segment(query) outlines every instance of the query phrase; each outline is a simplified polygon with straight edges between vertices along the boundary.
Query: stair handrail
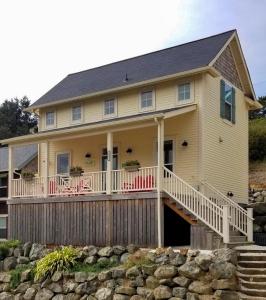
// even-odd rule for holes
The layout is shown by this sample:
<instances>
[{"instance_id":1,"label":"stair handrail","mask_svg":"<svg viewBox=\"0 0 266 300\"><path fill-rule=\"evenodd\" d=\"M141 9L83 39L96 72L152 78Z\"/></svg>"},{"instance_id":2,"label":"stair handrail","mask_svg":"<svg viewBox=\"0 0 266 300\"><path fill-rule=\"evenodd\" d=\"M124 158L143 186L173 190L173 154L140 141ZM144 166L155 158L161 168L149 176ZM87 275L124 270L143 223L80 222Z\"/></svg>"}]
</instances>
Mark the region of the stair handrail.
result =
<instances>
[{"instance_id":1,"label":"stair handrail","mask_svg":"<svg viewBox=\"0 0 266 300\"><path fill-rule=\"evenodd\" d=\"M165 179L164 181L163 190L175 200L181 204L185 208L189 211L196 217L217 233L224 238L223 226L224 218L224 213L222 208L209 199L204 195L167 168L165 166L163 169ZM188 195L193 196L189 199L194 201L194 203L189 203L187 197ZM174 186L174 180L176 180L176 186ZM180 191L178 191L178 185L179 185ZM176 196L179 193L181 197ZM185 201L181 198L185 197ZM185 189L185 191L182 190ZM185 194L182 193L185 192Z\"/></svg>"}]
</instances>

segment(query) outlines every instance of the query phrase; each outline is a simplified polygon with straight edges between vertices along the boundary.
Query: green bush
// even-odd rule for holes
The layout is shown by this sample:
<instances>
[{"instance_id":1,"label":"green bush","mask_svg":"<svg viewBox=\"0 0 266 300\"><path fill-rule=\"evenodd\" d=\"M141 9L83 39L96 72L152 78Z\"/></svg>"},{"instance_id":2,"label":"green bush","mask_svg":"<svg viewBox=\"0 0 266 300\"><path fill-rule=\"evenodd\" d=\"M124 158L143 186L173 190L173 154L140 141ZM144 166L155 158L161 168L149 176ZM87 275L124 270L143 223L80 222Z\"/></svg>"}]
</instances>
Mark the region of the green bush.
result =
<instances>
[{"instance_id":1,"label":"green bush","mask_svg":"<svg viewBox=\"0 0 266 300\"><path fill-rule=\"evenodd\" d=\"M76 264L71 270L73 272L81 272L94 273L98 273L100 272L111 268L117 266L117 263L113 262L110 262L109 260L107 261L101 261L96 263L92 265L89 265L81 263Z\"/></svg>"},{"instance_id":2,"label":"green bush","mask_svg":"<svg viewBox=\"0 0 266 300\"><path fill-rule=\"evenodd\" d=\"M48 254L43 258L37 262L36 268L35 272L37 280L41 278L51 277L56 271L62 271L71 269L77 263L78 251L72 247L63 247L61 248L56 250Z\"/></svg>"},{"instance_id":3,"label":"green bush","mask_svg":"<svg viewBox=\"0 0 266 300\"><path fill-rule=\"evenodd\" d=\"M0 259L3 259L8 255L10 247L11 248L15 248L17 247L22 243L18 240L8 240L6 241L0 242Z\"/></svg>"},{"instance_id":4,"label":"green bush","mask_svg":"<svg viewBox=\"0 0 266 300\"><path fill-rule=\"evenodd\" d=\"M32 280L34 276L33 277L33 273L32 266L26 265L27 266L18 267L15 269L10 271L11 277L10 284L10 288L15 289L20 283L21 278L21 274L23 271L31 269L31 275L29 279L31 279Z\"/></svg>"},{"instance_id":5,"label":"green bush","mask_svg":"<svg viewBox=\"0 0 266 300\"><path fill-rule=\"evenodd\" d=\"M266 159L266 118L261 118L259 119L255 119L250 121L249 124L249 157L251 161L263 160Z\"/></svg>"}]
</instances>

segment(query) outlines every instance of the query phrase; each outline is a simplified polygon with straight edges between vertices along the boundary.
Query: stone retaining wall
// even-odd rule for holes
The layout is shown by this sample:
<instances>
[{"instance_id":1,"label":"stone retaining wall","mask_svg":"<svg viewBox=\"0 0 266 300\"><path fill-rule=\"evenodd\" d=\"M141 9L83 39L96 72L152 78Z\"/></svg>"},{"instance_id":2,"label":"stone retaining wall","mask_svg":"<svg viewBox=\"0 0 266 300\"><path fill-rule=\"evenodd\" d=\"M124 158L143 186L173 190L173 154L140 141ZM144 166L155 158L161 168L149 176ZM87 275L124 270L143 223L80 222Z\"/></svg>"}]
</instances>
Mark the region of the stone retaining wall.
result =
<instances>
[{"instance_id":1,"label":"stone retaining wall","mask_svg":"<svg viewBox=\"0 0 266 300\"><path fill-rule=\"evenodd\" d=\"M84 264L93 264L98 261L107 260L117 262L117 266L99 273L73 272L66 271L62 272L57 271L52 277L39 281L30 279L30 274L29 270L22 271L19 285L14 289L10 288L11 276L9 270L27 263L34 265L38 259L52 250L41 245L28 243L20 247L11 250L8 257L1 261L1 269L6 271L0 273L0 299L50 300L120 300L167 299L176 300L181 299L196 300L227 299L238 299L236 271L237 253L230 249L221 249L210 252L189 251L185 249L177 252L172 249L139 250L133 245L126 247L119 246L99 248L90 246L80 249L79 258Z\"/></svg>"}]
</instances>

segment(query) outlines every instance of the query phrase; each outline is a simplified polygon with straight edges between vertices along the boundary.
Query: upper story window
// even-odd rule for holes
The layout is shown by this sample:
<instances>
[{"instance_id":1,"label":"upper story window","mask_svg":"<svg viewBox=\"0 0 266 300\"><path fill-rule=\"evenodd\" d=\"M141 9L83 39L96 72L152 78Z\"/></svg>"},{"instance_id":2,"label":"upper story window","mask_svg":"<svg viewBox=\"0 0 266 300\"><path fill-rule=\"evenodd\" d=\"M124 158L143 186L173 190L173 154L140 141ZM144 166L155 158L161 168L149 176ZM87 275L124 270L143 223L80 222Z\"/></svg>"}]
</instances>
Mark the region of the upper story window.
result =
<instances>
[{"instance_id":1,"label":"upper story window","mask_svg":"<svg viewBox=\"0 0 266 300\"><path fill-rule=\"evenodd\" d=\"M46 127L54 127L55 125L55 112L53 111L49 111L47 112L46 113Z\"/></svg>"},{"instance_id":2,"label":"upper story window","mask_svg":"<svg viewBox=\"0 0 266 300\"><path fill-rule=\"evenodd\" d=\"M117 114L117 110L116 105L117 107L116 100L115 98L111 98L104 101L104 117L112 117L116 115Z\"/></svg>"},{"instance_id":3,"label":"upper story window","mask_svg":"<svg viewBox=\"0 0 266 300\"><path fill-rule=\"evenodd\" d=\"M82 109L81 105L76 105L78 106L73 106L72 109L72 122L81 122L82 116Z\"/></svg>"},{"instance_id":4,"label":"upper story window","mask_svg":"<svg viewBox=\"0 0 266 300\"><path fill-rule=\"evenodd\" d=\"M178 87L178 101L189 101L191 98L191 87L190 83L186 83L182 84L179 84Z\"/></svg>"},{"instance_id":5,"label":"upper story window","mask_svg":"<svg viewBox=\"0 0 266 300\"><path fill-rule=\"evenodd\" d=\"M235 123L235 89L224 81L222 79L220 84L221 84L220 90L221 95L220 96L220 114L222 118L229 121L233 123Z\"/></svg>"},{"instance_id":6,"label":"upper story window","mask_svg":"<svg viewBox=\"0 0 266 300\"><path fill-rule=\"evenodd\" d=\"M154 109L154 91L152 90L145 90L140 93L140 110L145 111Z\"/></svg>"}]
</instances>

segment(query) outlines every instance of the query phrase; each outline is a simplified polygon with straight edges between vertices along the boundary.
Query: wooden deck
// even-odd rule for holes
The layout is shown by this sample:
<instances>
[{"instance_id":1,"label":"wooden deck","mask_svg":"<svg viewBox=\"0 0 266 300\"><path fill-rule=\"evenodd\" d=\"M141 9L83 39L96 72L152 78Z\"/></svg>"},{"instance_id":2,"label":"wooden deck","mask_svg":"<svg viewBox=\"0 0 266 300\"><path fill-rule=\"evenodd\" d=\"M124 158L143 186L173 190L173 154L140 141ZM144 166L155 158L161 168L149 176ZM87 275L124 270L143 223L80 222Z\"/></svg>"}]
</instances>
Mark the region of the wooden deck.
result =
<instances>
[{"instance_id":1,"label":"wooden deck","mask_svg":"<svg viewBox=\"0 0 266 300\"><path fill-rule=\"evenodd\" d=\"M32 198L24 199L14 199L8 201L9 227L8 237L14 239L18 239L24 242L31 241L45 244L62 245L66 244L79 245L94 245L98 246L119 244L126 245L133 243L140 246L153 247L157 245L157 201L155 192L142 192L140 193L114 194L112 195L98 195L67 197Z\"/></svg>"}]
</instances>

